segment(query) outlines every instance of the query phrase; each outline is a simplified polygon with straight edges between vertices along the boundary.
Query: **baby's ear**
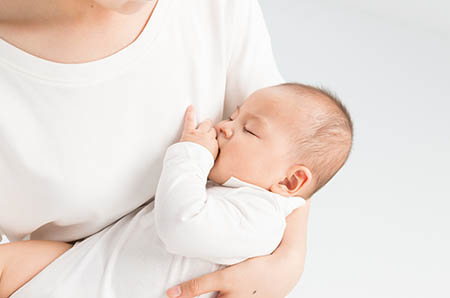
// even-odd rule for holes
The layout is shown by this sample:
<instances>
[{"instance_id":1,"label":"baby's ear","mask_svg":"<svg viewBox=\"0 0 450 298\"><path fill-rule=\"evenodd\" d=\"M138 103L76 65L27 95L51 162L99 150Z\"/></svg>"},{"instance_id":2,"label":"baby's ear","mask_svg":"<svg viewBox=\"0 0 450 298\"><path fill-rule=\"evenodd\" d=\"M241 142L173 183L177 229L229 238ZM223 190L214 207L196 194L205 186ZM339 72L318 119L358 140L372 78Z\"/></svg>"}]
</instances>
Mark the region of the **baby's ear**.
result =
<instances>
[{"instance_id":1,"label":"baby's ear","mask_svg":"<svg viewBox=\"0 0 450 298\"><path fill-rule=\"evenodd\" d=\"M285 196L289 197L294 196L299 196L303 197L307 195L307 190L312 182L312 175L310 170L306 167L302 165L294 165L288 172L286 176L278 182L274 184L270 187L270 191Z\"/></svg>"}]
</instances>

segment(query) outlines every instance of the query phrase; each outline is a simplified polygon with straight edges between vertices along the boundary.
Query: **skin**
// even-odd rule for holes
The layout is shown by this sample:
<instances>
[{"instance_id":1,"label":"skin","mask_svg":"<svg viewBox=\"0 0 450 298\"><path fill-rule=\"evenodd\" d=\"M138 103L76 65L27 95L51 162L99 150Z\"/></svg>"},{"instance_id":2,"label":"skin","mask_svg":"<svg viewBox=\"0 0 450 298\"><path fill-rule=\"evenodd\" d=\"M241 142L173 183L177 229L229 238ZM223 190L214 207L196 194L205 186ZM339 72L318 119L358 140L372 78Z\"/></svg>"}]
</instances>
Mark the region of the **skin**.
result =
<instances>
[{"instance_id":1,"label":"skin","mask_svg":"<svg viewBox=\"0 0 450 298\"><path fill-rule=\"evenodd\" d=\"M296 164L289 158L293 145L290 139L291 130L300 126L292 123L301 123L308 122L309 115L301 112L297 107L297 100L289 94L278 88L271 87L259 90L249 96L242 106L237 108L229 118L218 123L213 128L211 120L204 121L195 128L194 108L190 106L186 109L184 129L180 141L189 141L197 143L208 149L215 160L214 165L209 174L208 178L219 184L224 184L231 176L274 192L286 196L299 196L306 197L312 185L313 177L310 170L302 164Z\"/></svg>"},{"instance_id":2,"label":"skin","mask_svg":"<svg viewBox=\"0 0 450 298\"><path fill-rule=\"evenodd\" d=\"M0 0L0 36L9 43L35 56L51 61L61 63L84 63L101 59L110 56L131 44L140 34L148 21L157 1L144 1L137 3L125 4L120 1L111 1L101 0L95 1L83 0L44 0L37 2L26 0ZM136 11L131 14L131 8Z\"/></svg>"},{"instance_id":3,"label":"skin","mask_svg":"<svg viewBox=\"0 0 450 298\"><path fill-rule=\"evenodd\" d=\"M59 256L73 246L64 242L48 241L28 240L30 241L22 241L0 245L0 298L5 298L10 296L19 288L31 279Z\"/></svg>"},{"instance_id":4,"label":"skin","mask_svg":"<svg viewBox=\"0 0 450 298\"><path fill-rule=\"evenodd\" d=\"M222 184L232 176L244 181L261 187L273 192L286 196L304 196L313 178L309 169L301 164L294 164L288 157L293 145L290 140L291 130L299 125L291 125L294 123L307 121L296 107L295 100L278 88L264 88L250 95L243 105L237 108L229 119L219 122L216 126L218 145L220 152L210 173L209 178L217 183Z\"/></svg>"},{"instance_id":5,"label":"skin","mask_svg":"<svg viewBox=\"0 0 450 298\"><path fill-rule=\"evenodd\" d=\"M42 0L38 3L27 0L0 0L0 35L4 40L33 55L47 60L62 63L83 63L100 59L109 56L131 44L139 35L146 24L157 1L149 1L140 5L125 4L122 0L103 1L77 0ZM253 258L246 261L206 275L195 278L169 290L167 294L173 297L192 298L211 291L219 291L221 297L232 298L256 297L271 298L285 297L298 281L303 271L306 252L306 234L309 209L309 200L305 207L297 209L287 217L287 226L280 246L269 256ZM277 282L273 283L273 276L277 276ZM179 295L171 295L174 293L182 293Z\"/></svg>"},{"instance_id":6,"label":"skin","mask_svg":"<svg viewBox=\"0 0 450 298\"><path fill-rule=\"evenodd\" d=\"M105 8L113 10L123 14L133 14L139 11L140 10L150 2L151 3L156 3L156 0L136 0L132 1L124 0L95 0L96 4L97 3Z\"/></svg>"}]
</instances>

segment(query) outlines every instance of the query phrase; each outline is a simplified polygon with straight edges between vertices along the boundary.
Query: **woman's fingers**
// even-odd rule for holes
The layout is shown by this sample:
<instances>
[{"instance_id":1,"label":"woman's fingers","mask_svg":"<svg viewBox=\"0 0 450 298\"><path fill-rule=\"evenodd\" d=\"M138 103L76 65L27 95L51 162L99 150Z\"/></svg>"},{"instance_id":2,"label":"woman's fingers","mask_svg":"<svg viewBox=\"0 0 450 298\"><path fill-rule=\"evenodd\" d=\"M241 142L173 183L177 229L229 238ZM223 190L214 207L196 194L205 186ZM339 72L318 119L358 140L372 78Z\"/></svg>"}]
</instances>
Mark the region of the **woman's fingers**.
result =
<instances>
[{"instance_id":1,"label":"woman's fingers","mask_svg":"<svg viewBox=\"0 0 450 298\"><path fill-rule=\"evenodd\" d=\"M165 294L170 298L193 298L203 294L215 291L219 291L218 290L219 285L223 286L223 283L220 283L221 270L220 270L199 277L183 283L177 286L170 288Z\"/></svg>"},{"instance_id":2,"label":"woman's fingers","mask_svg":"<svg viewBox=\"0 0 450 298\"><path fill-rule=\"evenodd\" d=\"M184 130L192 130L196 128L196 122L194 109L193 105L189 105L186 110L185 114L184 123Z\"/></svg>"}]
</instances>

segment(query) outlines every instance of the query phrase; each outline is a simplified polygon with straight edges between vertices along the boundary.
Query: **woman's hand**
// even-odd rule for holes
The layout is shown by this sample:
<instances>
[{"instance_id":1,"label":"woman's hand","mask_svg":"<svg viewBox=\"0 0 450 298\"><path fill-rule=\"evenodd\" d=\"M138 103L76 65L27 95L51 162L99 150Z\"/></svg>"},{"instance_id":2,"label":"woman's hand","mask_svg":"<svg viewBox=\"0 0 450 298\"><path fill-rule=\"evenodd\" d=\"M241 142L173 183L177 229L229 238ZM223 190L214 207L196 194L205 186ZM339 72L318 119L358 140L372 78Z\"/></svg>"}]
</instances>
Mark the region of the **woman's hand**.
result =
<instances>
[{"instance_id":1,"label":"woman's hand","mask_svg":"<svg viewBox=\"0 0 450 298\"><path fill-rule=\"evenodd\" d=\"M294 287L300 278L303 271L306 252L306 232L307 220L309 212L309 199L305 206L297 209L287 217L287 226L282 241L279 246L271 255L252 258L240 263L233 265L212 273L204 275L169 289L166 293L169 298L192 298L209 292L216 291L220 293L217 297L226 298L281 298L287 296Z\"/></svg>"}]
</instances>

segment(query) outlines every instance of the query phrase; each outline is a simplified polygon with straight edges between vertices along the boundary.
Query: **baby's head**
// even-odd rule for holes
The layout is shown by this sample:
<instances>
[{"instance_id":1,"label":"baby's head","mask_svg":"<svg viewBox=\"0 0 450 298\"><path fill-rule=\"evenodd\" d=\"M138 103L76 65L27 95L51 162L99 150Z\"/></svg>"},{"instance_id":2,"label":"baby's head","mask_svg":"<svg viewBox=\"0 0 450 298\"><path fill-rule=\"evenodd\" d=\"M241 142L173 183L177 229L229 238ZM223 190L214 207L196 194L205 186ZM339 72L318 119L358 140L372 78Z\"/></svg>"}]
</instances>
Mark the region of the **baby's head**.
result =
<instances>
[{"instance_id":1,"label":"baby's head","mask_svg":"<svg viewBox=\"0 0 450 298\"><path fill-rule=\"evenodd\" d=\"M332 178L347 160L352 144L353 131L351 119L346 109L338 99L328 91L303 84L289 83L258 90L249 96L245 102L235 110L229 119L219 122L216 126L219 151L214 165L209 175L210 180L223 185L231 176L285 196L298 196L309 198Z\"/></svg>"}]
</instances>

